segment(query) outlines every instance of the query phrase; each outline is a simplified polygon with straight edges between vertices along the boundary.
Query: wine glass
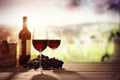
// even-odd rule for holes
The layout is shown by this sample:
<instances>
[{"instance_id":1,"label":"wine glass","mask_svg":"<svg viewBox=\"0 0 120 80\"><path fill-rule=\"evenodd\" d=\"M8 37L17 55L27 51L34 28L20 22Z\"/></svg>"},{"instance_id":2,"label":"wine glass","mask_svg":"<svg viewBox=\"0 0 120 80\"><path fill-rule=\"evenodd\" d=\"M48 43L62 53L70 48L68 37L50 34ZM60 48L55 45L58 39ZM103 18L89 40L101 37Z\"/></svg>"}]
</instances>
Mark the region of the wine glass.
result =
<instances>
[{"instance_id":1,"label":"wine glass","mask_svg":"<svg viewBox=\"0 0 120 80\"><path fill-rule=\"evenodd\" d=\"M48 47L52 49L52 51L53 51L58 48L61 42L60 30L56 29L49 29L48 32Z\"/></svg>"},{"instance_id":2,"label":"wine glass","mask_svg":"<svg viewBox=\"0 0 120 80\"><path fill-rule=\"evenodd\" d=\"M42 57L41 59L42 51L46 49L48 44L47 33L47 31L46 30L36 29L33 31L33 36L32 43L34 48L38 51L39 51L41 62L40 61L40 66L41 74L43 74L42 67L42 63L41 65L42 61Z\"/></svg>"}]
</instances>

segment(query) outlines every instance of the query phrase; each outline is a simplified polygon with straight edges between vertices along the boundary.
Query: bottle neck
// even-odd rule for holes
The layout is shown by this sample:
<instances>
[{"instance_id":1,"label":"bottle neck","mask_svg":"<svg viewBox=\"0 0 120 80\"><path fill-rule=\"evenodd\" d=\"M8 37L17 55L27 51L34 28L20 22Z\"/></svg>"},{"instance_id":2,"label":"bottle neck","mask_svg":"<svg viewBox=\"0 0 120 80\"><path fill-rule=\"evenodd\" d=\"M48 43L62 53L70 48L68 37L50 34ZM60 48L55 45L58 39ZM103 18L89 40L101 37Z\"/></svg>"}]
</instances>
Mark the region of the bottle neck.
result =
<instances>
[{"instance_id":1,"label":"bottle neck","mask_svg":"<svg viewBox=\"0 0 120 80\"><path fill-rule=\"evenodd\" d=\"M24 19L23 17L23 29L27 29L27 19Z\"/></svg>"}]
</instances>

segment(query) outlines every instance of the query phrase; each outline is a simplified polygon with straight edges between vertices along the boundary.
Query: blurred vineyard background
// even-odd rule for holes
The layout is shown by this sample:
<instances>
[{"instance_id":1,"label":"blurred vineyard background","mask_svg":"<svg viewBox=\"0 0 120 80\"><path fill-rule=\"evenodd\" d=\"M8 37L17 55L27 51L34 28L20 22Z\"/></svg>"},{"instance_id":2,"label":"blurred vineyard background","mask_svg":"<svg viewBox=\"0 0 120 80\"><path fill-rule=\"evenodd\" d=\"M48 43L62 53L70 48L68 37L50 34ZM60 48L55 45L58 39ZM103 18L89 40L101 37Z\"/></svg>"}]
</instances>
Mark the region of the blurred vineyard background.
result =
<instances>
[{"instance_id":1,"label":"blurred vineyard background","mask_svg":"<svg viewBox=\"0 0 120 80\"><path fill-rule=\"evenodd\" d=\"M55 57L62 60L66 62L99 62L101 61L101 57L105 54L105 48L107 44L109 49L106 51L110 54L112 54L114 47L113 40L108 44L107 43L108 41L109 35L110 37L111 32L115 32L114 33L119 30L119 25L114 23L95 23L91 24L91 23L89 24L84 24L70 25L62 27L51 27L53 28L57 28L61 30L61 43L59 47L56 50L52 51L48 46L47 48L44 52L43 50L43 54L48 56L51 57ZM10 42L17 42L18 38L19 29L17 27L12 28L9 26L2 27L4 26L2 25L1 24L0 31L1 31L0 38L2 40L6 39ZM32 58L35 58L38 54L38 52L32 47Z\"/></svg>"}]
</instances>

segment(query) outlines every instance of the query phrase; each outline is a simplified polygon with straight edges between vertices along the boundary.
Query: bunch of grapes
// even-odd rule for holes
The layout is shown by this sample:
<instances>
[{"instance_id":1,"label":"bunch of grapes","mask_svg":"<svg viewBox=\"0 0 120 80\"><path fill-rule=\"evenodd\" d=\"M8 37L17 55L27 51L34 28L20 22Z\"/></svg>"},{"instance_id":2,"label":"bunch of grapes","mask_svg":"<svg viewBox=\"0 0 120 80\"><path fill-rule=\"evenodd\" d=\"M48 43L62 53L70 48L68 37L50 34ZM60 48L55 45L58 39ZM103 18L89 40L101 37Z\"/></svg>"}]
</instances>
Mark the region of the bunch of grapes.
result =
<instances>
[{"instance_id":1,"label":"bunch of grapes","mask_svg":"<svg viewBox=\"0 0 120 80\"><path fill-rule=\"evenodd\" d=\"M63 64L65 63L61 60L59 60L55 58L49 58L48 56L42 55L41 56L41 57L38 55L39 56L34 59L29 61L25 64L23 66L24 68L35 69L35 70L41 67L45 70L56 69L61 69Z\"/></svg>"}]
</instances>

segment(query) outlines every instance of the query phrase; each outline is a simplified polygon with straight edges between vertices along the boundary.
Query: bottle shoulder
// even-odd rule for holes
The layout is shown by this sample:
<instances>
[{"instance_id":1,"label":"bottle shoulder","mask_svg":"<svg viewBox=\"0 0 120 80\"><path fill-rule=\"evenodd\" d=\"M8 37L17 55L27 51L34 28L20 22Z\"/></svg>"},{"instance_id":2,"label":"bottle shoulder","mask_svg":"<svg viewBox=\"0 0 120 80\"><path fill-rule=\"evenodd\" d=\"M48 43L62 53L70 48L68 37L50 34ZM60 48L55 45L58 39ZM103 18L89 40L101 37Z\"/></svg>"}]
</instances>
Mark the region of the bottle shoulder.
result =
<instances>
[{"instance_id":1,"label":"bottle shoulder","mask_svg":"<svg viewBox=\"0 0 120 80\"><path fill-rule=\"evenodd\" d=\"M22 29L19 33L19 39L31 39L31 32L30 31L26 29Z\"/></svg>"}]
</instances>

